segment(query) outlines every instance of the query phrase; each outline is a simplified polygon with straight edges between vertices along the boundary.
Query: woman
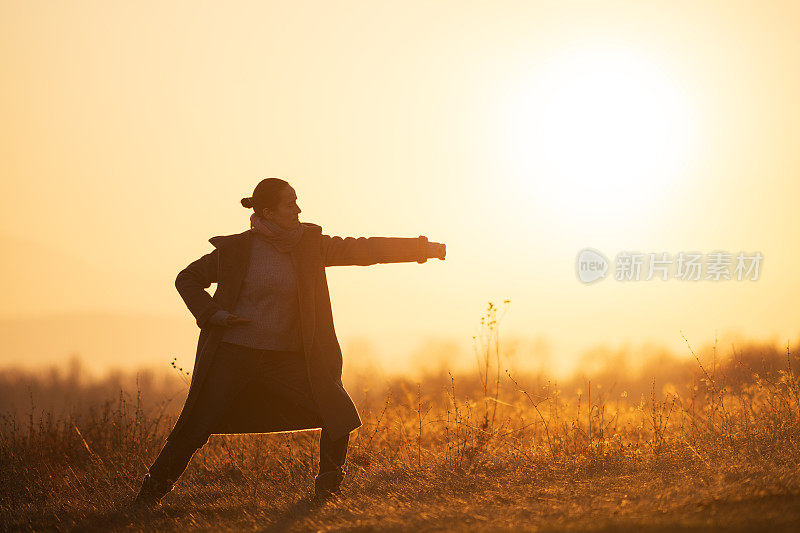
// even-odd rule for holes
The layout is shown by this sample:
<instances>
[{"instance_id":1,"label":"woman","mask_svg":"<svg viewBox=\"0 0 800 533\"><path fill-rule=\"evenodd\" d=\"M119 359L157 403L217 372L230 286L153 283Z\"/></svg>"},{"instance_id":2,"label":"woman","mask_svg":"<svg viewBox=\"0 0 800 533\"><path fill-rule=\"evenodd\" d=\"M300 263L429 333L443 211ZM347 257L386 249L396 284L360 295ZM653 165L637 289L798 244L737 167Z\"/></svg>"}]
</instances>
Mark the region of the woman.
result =
<instances>
[{"instance_id":1,"label":"woman","mask_svg":"<svg viewBox=\"0 0 800 533\"><path fill-rule=\"evenodd\" d=\"M406 262L424 263L428 258L445 259L446 245L420 238L345 238L323 235L321 226L300 222L296 191L284 180L269 178L258 183L251 197L241 199L242 206L254 209L249 231L209 239L216 249L187 266L176 278L176 288L201 329L191 383L185 405L161 452L147 473L135 503L148 506L157 504L183 472L194 452L206 443L211 433L252 433L321 428L319 472L315 479L315 495L322 498L338 492L342 483L349 433L361 425L359 415L341 380L342 356L334 328L325 271L326 266ZM218 287L212 297L205 289L216 282Z\"/></svg>"}]
</instances>

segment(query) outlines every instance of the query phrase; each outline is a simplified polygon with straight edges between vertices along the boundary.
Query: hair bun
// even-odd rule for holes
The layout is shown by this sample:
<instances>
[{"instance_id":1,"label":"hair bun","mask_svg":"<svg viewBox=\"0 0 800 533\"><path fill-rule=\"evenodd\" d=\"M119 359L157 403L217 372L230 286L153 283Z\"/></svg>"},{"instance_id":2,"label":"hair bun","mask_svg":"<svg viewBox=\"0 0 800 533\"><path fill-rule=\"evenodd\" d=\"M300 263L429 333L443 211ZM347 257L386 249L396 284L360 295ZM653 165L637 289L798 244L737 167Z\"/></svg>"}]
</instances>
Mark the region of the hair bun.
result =
<instances>
[{"instance_id":1,"label":"hair bun","mask_svg":"<svg viewBox=\"0 0 800 533\"><path fill-rule=\"evenodd\" d=\"M253 203L253 198L251 197L241 198L241 203L243 207L248 208L252 208L254 204Z\"/></svg>"}]
</instances>

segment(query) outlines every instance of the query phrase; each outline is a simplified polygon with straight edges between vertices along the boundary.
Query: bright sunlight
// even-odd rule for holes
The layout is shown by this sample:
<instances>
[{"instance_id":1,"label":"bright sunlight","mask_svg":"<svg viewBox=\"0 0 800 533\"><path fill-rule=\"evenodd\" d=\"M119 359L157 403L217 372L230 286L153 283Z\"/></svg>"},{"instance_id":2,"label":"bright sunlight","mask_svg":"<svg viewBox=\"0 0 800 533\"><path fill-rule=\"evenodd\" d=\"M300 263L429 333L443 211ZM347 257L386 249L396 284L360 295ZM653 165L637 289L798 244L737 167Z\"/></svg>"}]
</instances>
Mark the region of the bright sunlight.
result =
<instances>
[{"instance_id":1,"label":"bright sunlight","mask_svg":"<svg viewBox=\"0 0 800 533\"><path fill-rule=\"evenodd\" d=\"M511 171L525 181L524 193L543 197L557 219L568 215L573 222L607 227L657 208L657 201L667 189L674 189L689 160L696 136L695 116L691 105L670 73L662 71L655 62L630 50L595 47L553 55L531 70L532 75L519 88L520 94L509 102Z\"/></svg>"}]
</instances>

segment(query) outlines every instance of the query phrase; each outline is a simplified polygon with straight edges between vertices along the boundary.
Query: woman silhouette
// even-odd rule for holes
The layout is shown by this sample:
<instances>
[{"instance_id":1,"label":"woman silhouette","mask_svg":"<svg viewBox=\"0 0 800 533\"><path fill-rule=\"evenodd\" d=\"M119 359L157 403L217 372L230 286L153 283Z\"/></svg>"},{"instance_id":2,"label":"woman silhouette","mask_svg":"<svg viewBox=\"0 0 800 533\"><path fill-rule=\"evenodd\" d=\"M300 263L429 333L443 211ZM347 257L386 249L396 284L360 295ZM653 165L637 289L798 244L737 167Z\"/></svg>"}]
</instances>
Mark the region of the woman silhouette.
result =
<instances>
[{"instance_id":1,"label":"woman silhouette","mask_svg":"<svg viewBox=\"0 0 800 533\"><path fill-rule=\"evenodd\" d=\"M315 481L315 497L325 497L338 492L345 474L344 466L350 432L362 425L359 415L341 380L342 354L334 329L325 266L407 262L423 263L429 258L445 259L445 245L419 238L362 237L358 238L323 235L321 226L299 221L296 191L284 180L268 177L257 185L251 197L241 199L242 206L254 209L249 230L236 234L209 238L215 249L187 266L176 278L176 288L201 329L190 387L184 407L163 448L144 479L134 503L149 506L157 504L184 471L194 452L206 443L211 433L258 433L321 428L319 469ZM213 283L218 283L213 297L205 290Z\"/></svg>"}]
</instances>

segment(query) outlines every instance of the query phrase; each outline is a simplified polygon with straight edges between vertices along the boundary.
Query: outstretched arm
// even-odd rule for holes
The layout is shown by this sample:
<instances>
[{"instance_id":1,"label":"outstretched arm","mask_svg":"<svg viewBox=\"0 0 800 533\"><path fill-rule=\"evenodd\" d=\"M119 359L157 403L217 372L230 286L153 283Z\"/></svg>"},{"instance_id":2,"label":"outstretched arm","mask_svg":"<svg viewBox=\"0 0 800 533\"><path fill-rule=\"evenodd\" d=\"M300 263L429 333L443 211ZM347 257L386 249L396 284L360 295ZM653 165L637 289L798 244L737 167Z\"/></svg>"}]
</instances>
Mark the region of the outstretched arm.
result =
<instances>
[{"instance_id":1,"label":"outstretched arm","mask_svg":"<svg viewBox=\"0 0 800 533\"><path fill-rule=\"evenodd\" d=\"M221 309L206 290L213 283L218 282L218 250L216 249L210 253L191 263L178 274L175 281L176 288L190 311L196 319L197 325L201 328L205 328L210 317Z\"/></svg>"},{"instance_id":2,"label":"outstretched arm","mask_svg":"<svg viewBox=\"0 0 800 533\"><path fill-rule=\"evenodd\" d=\"M366 266L381 263L414 262L423 263L429 258L437 257L443 260L445 256L445 246L439 243L431 242L424 236L413 238L375 237L345 237L322 235L321 250L324 266L338 266L355 265Z\"/></svg>"}]
</instances>

